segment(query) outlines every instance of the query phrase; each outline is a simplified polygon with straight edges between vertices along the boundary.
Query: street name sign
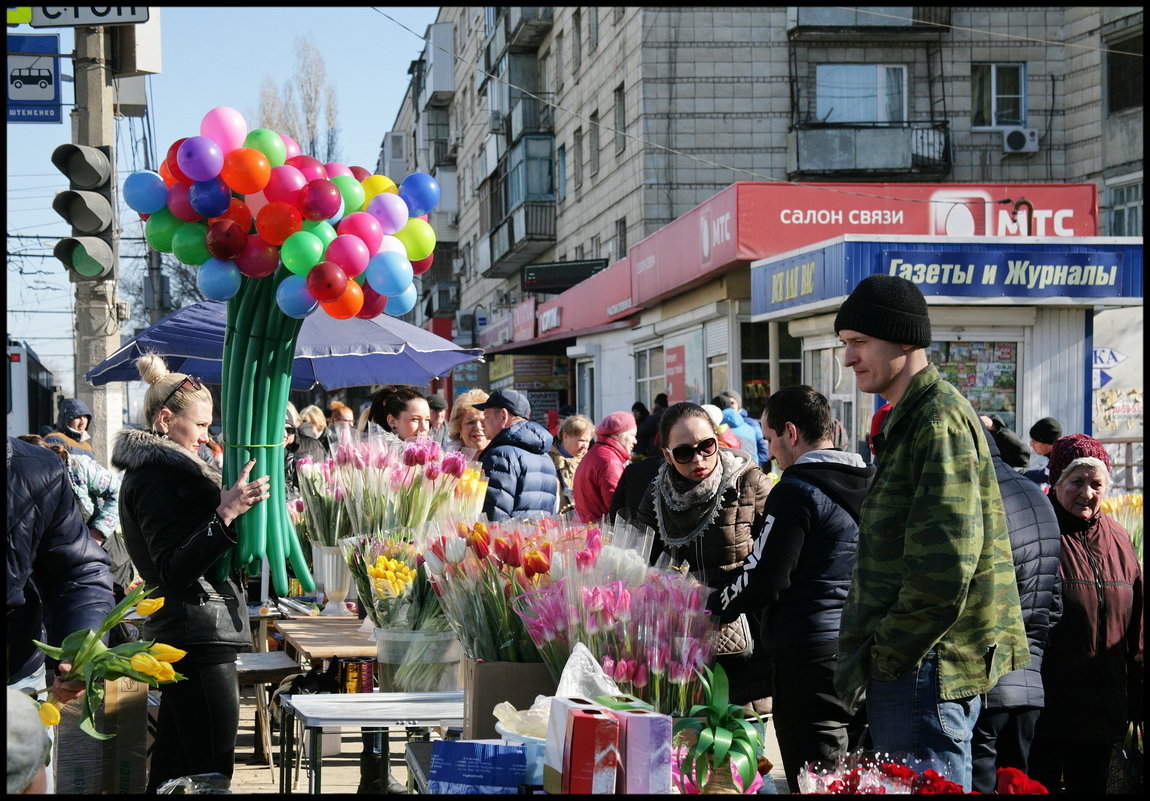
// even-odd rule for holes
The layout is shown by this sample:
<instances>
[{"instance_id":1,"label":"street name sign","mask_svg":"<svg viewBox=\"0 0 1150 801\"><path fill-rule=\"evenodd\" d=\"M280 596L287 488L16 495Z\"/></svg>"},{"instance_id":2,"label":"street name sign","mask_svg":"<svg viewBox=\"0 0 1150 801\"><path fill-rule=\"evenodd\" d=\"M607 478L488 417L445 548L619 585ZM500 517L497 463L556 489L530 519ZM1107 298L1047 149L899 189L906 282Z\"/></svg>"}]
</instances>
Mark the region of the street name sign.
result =
<instances>
[{"instance_id":1,"label":"street name sign","mask_svg":"<svg viewBox=\"0 0 1150 801\"><path fill-rule=\"evenodd\" d=\"M32 12L30 25L34 28L57 27L101 26L135 24L147 22L149 18L149 7L32 7Z\"/></svg>"}]
</instances>

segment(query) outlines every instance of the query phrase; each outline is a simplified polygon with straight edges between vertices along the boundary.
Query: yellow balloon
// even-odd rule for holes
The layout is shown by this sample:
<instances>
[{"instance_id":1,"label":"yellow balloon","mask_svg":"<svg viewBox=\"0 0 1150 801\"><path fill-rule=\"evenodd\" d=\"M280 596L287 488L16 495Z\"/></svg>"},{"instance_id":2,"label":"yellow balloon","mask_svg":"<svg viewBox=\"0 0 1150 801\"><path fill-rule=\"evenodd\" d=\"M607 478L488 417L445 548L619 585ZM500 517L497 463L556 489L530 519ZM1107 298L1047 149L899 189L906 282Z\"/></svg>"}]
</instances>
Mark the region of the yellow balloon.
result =
<instances>
[{"instance_id":1,"label":"yellow balloon","mask_svg":"<svg viewBox=\"0 0 1150 801\"><path fill-rule=\"evenodd\" d=\"M404 246L407 252L407 256L410 261L417 261L425 258L432 253L436 244L436 235L431 225L422 219L416 218L410 218L404 228L394 235Z\"/></svg>"},{"instance_id":2,"label":"yellow balloon","mask_svg":"<svg viewBox=\"0 0 1150 801\"><path fill-rule=\"evenodd\" d=\"M360 210L366 210L368 204L374 196L383 192L389 192L398 193L398 187L391 179L385 176L376 174L372 175L365 179L361 183L365 196L365 200L363 205Z\"/></svg>"}]
</instances>

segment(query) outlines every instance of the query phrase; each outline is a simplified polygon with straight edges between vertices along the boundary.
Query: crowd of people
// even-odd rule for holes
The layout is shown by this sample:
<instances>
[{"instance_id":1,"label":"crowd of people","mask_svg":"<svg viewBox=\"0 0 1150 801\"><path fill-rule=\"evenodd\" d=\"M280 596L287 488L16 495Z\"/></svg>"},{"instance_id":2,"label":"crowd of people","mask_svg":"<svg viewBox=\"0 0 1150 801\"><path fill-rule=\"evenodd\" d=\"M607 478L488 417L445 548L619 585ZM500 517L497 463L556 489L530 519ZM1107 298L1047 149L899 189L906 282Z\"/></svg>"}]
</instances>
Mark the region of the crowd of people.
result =
<instances>
[{"instance_id":1,"label":"crowd of people","mask_svg":"<svg viewBox=\"0 0 1150 801\"><path fill-rule=\"evenodd\" d=\"M931 331L925 300L914 283L892 276L870 276L859 283L838 311L834 326L859 389L885 400L871 422L868 454L851 451L826 397L809 385L778 388L755 418L732 389L703 402L670 402L665 393L594 420L565 405L542 426L526 395L514 389L469 390L448 401L410 386L381 386L358 412L341 402L284 410L284 474L290 500L299 497L297 461L325 459L356 436L376 436L399 443L428 438L476 459L489 484L482 510L490 520L563 514L583 522L624 521L655 533L651 558L690 572L712 589L708 607L720 623L715 654L730 678L731 701L771 714L791 792L805 763L832 760L858 749L913 754L969 791L993 792L996 767L1016 767L1057 792L1104 793L1111 752L1131 721L1141 721L1143 572L1127 531L1101 509L1111 483L1109 457L1101 443L1086 434L1066 435L1050 416L1031 425L1028 445L996 414L980 414L927 360ZM61 680L70 666L47 663L32 639L55 644L75 629L94 627L137 578L167 600L139 634L188 651L179 668L187 680L163 686L148 779L149 794L170 778L205 772L233 773L239 709L235 654L250 645L245 576L211 569L236 540L234 520L269 497L269 476L252 476L250 462L228 488L211 451L212 393L193 376L169 372L160 357L146 356L136 364L148 388L142 423L117 434L109 468L97 463L90 441L91 410L75 398L63 401L55 428L8 441L9 793L52 786L51 771L35 771L46 741L13 690L32 695L46 687L61 702L80 697L84 685ZM361 792L396 791L379 787L380 737L365 732Z\"/></svg>"}]
</instances>

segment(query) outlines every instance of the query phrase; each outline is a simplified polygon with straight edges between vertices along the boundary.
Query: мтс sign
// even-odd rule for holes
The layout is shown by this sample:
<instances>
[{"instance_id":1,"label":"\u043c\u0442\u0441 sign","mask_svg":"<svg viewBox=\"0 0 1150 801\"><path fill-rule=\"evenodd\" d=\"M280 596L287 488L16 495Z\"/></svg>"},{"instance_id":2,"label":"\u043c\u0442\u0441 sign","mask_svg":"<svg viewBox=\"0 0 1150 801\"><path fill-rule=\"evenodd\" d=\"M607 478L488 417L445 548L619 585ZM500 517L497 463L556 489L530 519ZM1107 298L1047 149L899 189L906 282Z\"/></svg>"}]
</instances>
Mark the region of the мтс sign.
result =
<instances>
[{"instance_id":1,"label":"\u043c\u0442\u0441 sign","mask_svg":"<svg viewBox=\"0 0 1150 801\"><path fill-rule=\"evenodd\" d=\"M147 22L149 18L148 7L32 7L31 27L69 27L137 24Z\"/></svg>"}]
</instances>

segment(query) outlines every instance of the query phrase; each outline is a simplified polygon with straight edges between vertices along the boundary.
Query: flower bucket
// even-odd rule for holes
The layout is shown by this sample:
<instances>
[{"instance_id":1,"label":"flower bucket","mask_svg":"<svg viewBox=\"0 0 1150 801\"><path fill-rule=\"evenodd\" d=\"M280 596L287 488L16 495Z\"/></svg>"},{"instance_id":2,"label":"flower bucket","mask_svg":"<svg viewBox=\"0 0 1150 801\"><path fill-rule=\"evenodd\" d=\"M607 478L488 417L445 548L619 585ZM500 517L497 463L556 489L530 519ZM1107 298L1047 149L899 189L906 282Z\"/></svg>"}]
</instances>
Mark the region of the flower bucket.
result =
<instances>
[{"instance_id":1,"label":"flower bucket","mask_svg":"<svg viewBox=\"0 0 1150 801\"><path fill-rule=\"evenodd\" d=\"M448 692L462 689L461 672L462 648L453 630L434 631L382 629L376 628L374 634L377 644L377 682L380 692Z\"/></svg>"}]
</instances>

